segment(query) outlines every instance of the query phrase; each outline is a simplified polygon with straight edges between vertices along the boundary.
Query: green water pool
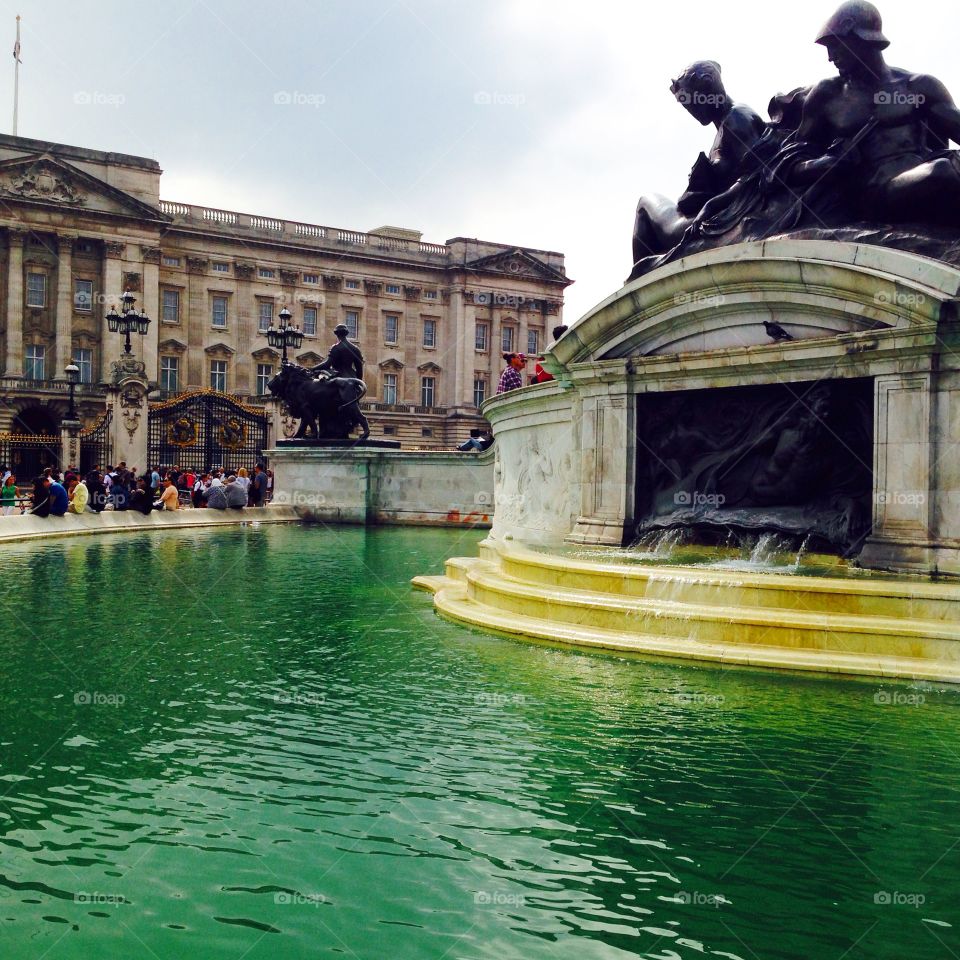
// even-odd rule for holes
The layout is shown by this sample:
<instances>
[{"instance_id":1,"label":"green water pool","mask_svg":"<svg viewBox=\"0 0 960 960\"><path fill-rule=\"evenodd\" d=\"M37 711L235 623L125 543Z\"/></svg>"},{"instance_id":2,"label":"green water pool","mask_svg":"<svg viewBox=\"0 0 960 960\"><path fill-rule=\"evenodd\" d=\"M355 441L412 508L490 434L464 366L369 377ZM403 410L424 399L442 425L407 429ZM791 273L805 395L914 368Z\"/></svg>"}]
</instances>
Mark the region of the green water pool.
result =
<instances>
[{"instance_id":1,"label":"green water pool","mask_svg":"<svg viewBox=\"0 0 960 960\"><path fill-rule=\"evenodd\" d=\"M444 557L471 554L480 534L425 530L250 526L239 529L123 535L7 547L2 549L0 703L0 959L142 958L215 960L556 958L560 960L739 958L746 960L944 960L960 952L960 691L921 685L841 682L585 655L470 632L434 616L429 595L410 591L410 576L441 571Z\"/></svg>"}]
</instances>

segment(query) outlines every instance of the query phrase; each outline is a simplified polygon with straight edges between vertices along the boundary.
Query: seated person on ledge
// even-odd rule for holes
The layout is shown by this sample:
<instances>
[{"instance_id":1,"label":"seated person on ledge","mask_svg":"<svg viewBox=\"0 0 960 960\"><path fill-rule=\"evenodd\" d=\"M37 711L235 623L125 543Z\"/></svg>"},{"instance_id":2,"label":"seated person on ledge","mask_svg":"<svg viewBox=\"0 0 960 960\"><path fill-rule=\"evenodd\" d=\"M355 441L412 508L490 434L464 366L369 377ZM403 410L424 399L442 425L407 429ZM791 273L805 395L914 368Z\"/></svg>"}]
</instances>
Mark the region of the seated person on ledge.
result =
<instances>
[{"instance_id":1,"label":"seated person on ledge","mask_svg":"<svg viewBox=\"0 0 960 960\"><path fill-rule=\"evenodd\" d=\"M150 487L146 478L141 478L138 482L136 489L130 495L128 507L132 510L139 512L144 515L150 514L153 509L153 499Z\"/></svg>"},{"instance_id":2,"label":"seated person on ledge","mask_svg":"<svg viewBox=\"0 0 960 960\"><path fill-rule=\"evenodd\" d=\"M62 517L67 512L69 501L66 489L63 485L48 476L44 478L43 484L47 492L50 515Z\"/></svg>"},{"instance_id":3,"label":"seated person on ledge","mask_svg":"<svg viewBox=\"0 0 960 960\"><path fill-rule=\"evenodd\" d=\"M157 509L168 511L175 511L179 509L179 501L177 488L169 477L162 481L162 491L159 499L152 505Z\"/></svg>"},{"instance_id":4,"label":"seated person on ledge","mask_svg":"<svg viewBox=\"0 0 960 960\"><path fill-rule=\"evenodd\" d=\"M457 450L462 452L471 451L482 451L487 449L493 444L494 439L487 430L479 429L471 429L469 439L463 443L457 446Z\"/></svg>"},{"instance_id":5,"label":"seated person on ledge","mask_svg":"<svg viewBox=\"0 0 960 960\"><path fill-rule=\"evenodd\" d=\"M228 479L226 484L223 488L227 507L238 510L247 506L248 498L247 490L239 483L236 475L231 475Z\"/></svg>"},{"instance_id":6,"label":"seated person on ledge","mask_svg":"<svg viewBox=\"0 0 960 960\"><path fill-rule=\"evenodd\" d=\"M76 514L82 514L86 511L89 498L89 492L87 487L83 480L80 480L74 485L67 511Z\"/></svg>"},{"instance_id":7,"label":"seated person on ledge","mask_svg":"<svg viewBox=\"0 0 960 960\"><path fill-rule=\"evenodd\" d=\"M223 483L218 477L214 477L211 481L210 487L205 490L203 494L207 507L218 510L225 510L227 506L227 501Z\"/></svg>"}]
</instances>

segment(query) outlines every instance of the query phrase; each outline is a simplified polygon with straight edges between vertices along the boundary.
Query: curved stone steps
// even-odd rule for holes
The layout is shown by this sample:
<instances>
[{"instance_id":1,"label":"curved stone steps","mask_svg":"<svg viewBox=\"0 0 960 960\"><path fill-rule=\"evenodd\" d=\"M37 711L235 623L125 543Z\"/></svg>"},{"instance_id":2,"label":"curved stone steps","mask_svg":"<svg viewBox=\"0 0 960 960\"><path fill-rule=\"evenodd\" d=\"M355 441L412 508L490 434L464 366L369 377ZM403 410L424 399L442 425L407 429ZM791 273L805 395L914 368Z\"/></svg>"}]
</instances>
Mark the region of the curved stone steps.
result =
<instances>
[{"instance_id":1,"label":"curved stone steps","mask_svg":"<svg viewBox=\"0 0 960 960\"><path fill-rule=\"evenodd\" d=\"M490 539L480 545L480 558L456 558L447 562L445 576L417 578L415 584L434 593L436 608L445 616L498 632L540 640L669 657L798 670L960 681L960 585L858 578L820 578L590 562L541 553Z\"/></svg>"},{"instance_id":2,"label":"curved stone steps","mask_svg":"<svg viewBox=\"0 0 960 960\"><path fill-rule=\"evenodd\" d=\"M960 683L960 664L949 664L924 658L886 657L867 654L844 654L830 651L754 645L710 643L668 636L625 634L616 631L556 622L492 609L477 603L468 596L466 584L448 577L416 577L413 586L433 592L436 611L443 617L505 636L623 654L676 660L713 662L724 666L745 667L850 676L866 676Z\"/></svg>"}]
</instances>

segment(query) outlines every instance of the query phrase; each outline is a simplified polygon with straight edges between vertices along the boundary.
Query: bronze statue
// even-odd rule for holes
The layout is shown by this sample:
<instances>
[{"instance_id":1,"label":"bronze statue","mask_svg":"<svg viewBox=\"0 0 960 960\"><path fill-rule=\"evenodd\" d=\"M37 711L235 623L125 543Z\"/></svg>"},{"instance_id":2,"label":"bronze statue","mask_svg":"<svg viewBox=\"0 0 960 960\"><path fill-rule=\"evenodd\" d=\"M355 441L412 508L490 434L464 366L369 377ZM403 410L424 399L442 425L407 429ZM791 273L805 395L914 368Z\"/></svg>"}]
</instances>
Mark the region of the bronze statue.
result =
<instances>
[{"instance_id":1,"label":"bronze statue","mask_svg":"<svg viewBox=\"0 0 960 960\"><path fill-rule=\"evenodd\" d=\"M310 370L290 362L282 365L281 370L267 385L270 393L284 400L292 416L300 419L300 425L293 439L347 439L356 425L362 428L361 441L369 436L369 425L360 408L359 401L366 395L367 389L363 381L352 377L326 377L314 378Z\"/></svg>"},{"instance_id":2,"label":"bronze statue","mask_svg":"<svg viewBox=\"0 0 960 960\"><path fill-rule=\"evenodd\" d=\"M633 279L662 264L697 251L734 243L786 235L879 243L960 264L954 229L960 225L960 158L949 142L960 143L960 112L943 84L933 77L887 66L882 52L888 45L877 8L865 0L843 2L815 39L824 46L839 75L770 101L771 123L743 155L733 180L706 200L686 223L679 219L658 235L674 247L656 251L645 225L635 231Z\"/></svg>"},{"instance_id":3,"label":"bronze statue","mask_svg":"<svg viewBox=\"0 0 960 960\"><path fill-rule=\"evenodd\" d=\"M642 197L638 203L633 238L633 258L635 263L649 256L665 252L680 242L684 233L706 202L729 188L743 172L751 150L765 130L765 123L751 107L731 101L726 92L719 64L713 61L699 61L690 65L671 85L671 92L688 113L705 126L712 123L717 129L709 154L700 154L691 172L687 189L676 204L661 196Z\"/></svg>"},{"instance_id":4,"label":"bronze statue","mask_svg":"<svg viewBox=\"0 0 960 960\"><path fill-rule=\"evenodd\" d=\"M334 377L349 377L363 380L363 356L358 347L348 340L349 330L347 326L341 323L336 326L333 331L337 338L336 342L329 352L328 357L325 361L313 368L313 375L324 374Z\"/></svg>"}]
</instances>

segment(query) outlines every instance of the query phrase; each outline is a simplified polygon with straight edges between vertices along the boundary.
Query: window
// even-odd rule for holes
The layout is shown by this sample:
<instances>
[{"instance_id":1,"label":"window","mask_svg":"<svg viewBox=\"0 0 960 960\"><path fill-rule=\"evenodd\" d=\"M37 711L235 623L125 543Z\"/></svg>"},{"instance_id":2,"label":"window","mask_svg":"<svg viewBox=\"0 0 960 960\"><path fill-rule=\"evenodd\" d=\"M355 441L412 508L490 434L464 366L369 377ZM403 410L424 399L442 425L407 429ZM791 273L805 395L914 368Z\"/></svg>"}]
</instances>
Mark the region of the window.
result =
<instances>
[{"instance_id":1,"label":"window","mask_svg":"<svg viewBox=\"0 0 960 960\"><path fill-rule=\"evenodd\" d=\"M528 334L527 353L531 355L539 355L539 338L540 331L536 329L529 329Z\"/></svg>"},{"instance_id":2,"label":"window","mask_svg":"<svg viewBox=\"0 0 960 960\"><path fill-rule=\"evenodd\" d=\"M212 299L212 327L224 328L227 326L228 306L228 298L224 296L214 296Z\"/></svg>"},{"instance_id":3,"label":"window","mask_svg":"<svg viewBox=\"0 0 960 960\"><path fill-rule=\"evenodd\" d=\"M265 364L261 363L257 365L256 381L257 387L257 395L263 396L268 393L268 384L273 376L273 368L271 364Z\"/></svg>"},{"instance_id":4,"label":"window","mask_svg":"<svg viewBox=\"0 0 960 960\"><path fill-rule=\"evenodd\" d=\"M388 344L396 344L398 341L399 315L387 314L384 319L384 341Z\"/></svg>"},{"instance_id":5,"label":"window","mask_svg":"<svg viewBox=\"0 0 960 960\"><path fill-rule=\"evenodd\" d=\"M310 306L304 307L302 332L307 336L317 336L317 317L318 311L316 307Z\"/></svg>"},{"instance_id":6,"label":"window","mask_svg":"<svg viewBox=\"0 0 960 960\"><path fill-rule=\"evenodd\" d=\"M179 311L180 299L179 290L169 289L164 289L162 296L162 318L163 322L172 323L179 323Z\"/></svg>"},{"instance_id":7,"label":"window","mask_svg":"<svg viewBox=\"0 0 960 960\"><path fill-rule=\"evenodd\" d=\"M384 287L387 294L392 294L396 295L400 294L400 286L395 284L388 284Z\"/></svg>"},{"instance_id":8,"label":"window","mask_svg":"<svg viewBox=\"0 0 960 960\"><path fill-rule=\"evenodd\" d=\"M258 274L259 278L266 279L273 279L275 276L275 272L273 269L262 267L258 268Z\"/></svg>"},{"instance_id":9,"label":"window","mask_svg":"<svg viewBox=\"0 0 960 960\"><path fill-rule=\"evenodd\" d=\"M427 318L423 322L423 339L422 344L424 347L431 348L436 346L436 320Z\"/></svg>"},{"instance_id":10,"label":"window","mask_svg":"<svg viewBox=\"0 0 960 960\"><path fill-rule=\"evenodd\" d=\"M26 305L29 307L44 307L46 304L46 289L47 279L46 274L32 272L27 274L27 290Z\"/></svg>"},{"instance_id":11,"label":"window","mask_svg":"<svg viewBox=\"0 0 960 960\"><path fill-rule=\"evenodd\" d=\"M504 326L501 331L502 341L502 352L514 352L515 332L515 328L511 326Z\"/></svg>"},{"instance_id":12,"label":"window","mask_svg":"<svg viewBox=\"0 0 960 960\"><path fill-rule=\"evenodd\" d=\"M169 256L164 255L162 258L162 263L164 266L175 267L179 267L181 264L181 260L179 257Z\"/></svg>"},{"instance_id":13,"label":"window","mask_svg":"<svg viewBox=\"0 0 960 960\"><path fill-rule=\"evenodd\" d=\"M474 406L479 408L486 399L487 389L487 381L483 378L475 378L473 382L473 398Z\"/></svg>"},{"instance_id":14,"label":"window","mask_svg":"<svg viewBox=\"0 0 960 960\"><path fill-rule=\"evenodd\" d=\"M214 360L210 362L210 386L212 390L219 392L226 392L227 384L227 361L223 360Z\"/></svg>"},{"instance_id":15,"label":"window","mask_svg":"<svg viewBox=\"0 0 960 960\"><path fill-rule=\"evenodd\" d=\"M486 351L488 348L488 324L479 322L475 324L475 349L479 351Z\"/></svg>"},{"instance_id":16,"label":"window","mask_svg":"<svg viewBox=\"0 0 960 960\"><path fill-rule=\"evenodd\" d=\"M426 291L425 294L426 299L437 300L437 291Z\"/></svg>"},{"instance_id":17,"label":"window","mask_svg":"<svg viewBox=\"0 0 960 960\"><path fill-rule=\"evenodd\" d=\"M319 275L312 273L303 273L303 283L308 284L319 284Z\"/></svg>"},{"instance_id":18,"label":"window","mask_svg":"<svg viewBox=\"0 0 960 960\"><path fill-rule=\"evenodd\" d=\"M272 326L273 318L274 304L272 300L258 300L258 332L262 333L268 330Z\"/></svg>"},{"instance_id":19,"label":"window","mask_svg":"<svg viewBox=\"0 0 960 960\"><path fill-rule=\"evenodd\" d=\"M344 285L346 289L355 289L355 290L360 288L360 282L357 280L347 279Z\"/></svg>"},{"instance_id":20,"label":"window","mask_svg":"<svg viewBox=\"0 0 960 960\"><path fill-rule=\"evenodd\" d=\"M78 348L73 350L73 363L80 369L79 378L79 382L86 384L92 383L93 377L92 363L93 353L92 349L82 349Z\"/></svg>"},{"instance_id":21,"label":"window","mask_svg":"<svg viewBox=\"0 0 960 960\"><path fill-rule=\"evenodd\" d=\"M425 376L421 378L421 406L430 407L434 406L435 390L435 378L432 376Z\"/></svg>"},{"instance_id":22,"label":"window","mask_svg":"<svg viewBox=\"0 0 960 960\"><path fill-rule=\"evenodd\" d=\"M345 318L344 322L348 329L348 337L351 339L358 339L359 333L359 311L346 310L345 314Z\"/></svg>"},{"instance_id":23,"label":"window","mask_svg":"<svg viewBox=\"0 0 960 960\"><path fill-rule=\"evenodd\" d=\"M383 426L383 435L396 435L396 426Z\"/></svg>"},{"instance_id":24,"label":"window","mask_svg":"<svg viewBox=\"0 0 960 960\"><path fill-rule=\"evenodd\" d=\"M383 375L383 402L387 404L397 404L397 390L398 378L396 373L387 373Z\"/></svg>"},{"instance_id":25,"label":"window","mask_svg":"<svg viewBox=\"0 0 960 960\"><path fill-rule=\"evenodd\" d=\"M421 428L421 437L433 437L433 428Z\"/></svg>"},{"instance_id":26,"label":"window","mask_svg":"<svg viewBox=\"0 0 960 960\"><path fill-rule=\"evenodd\" d=\"M89 280L84 280L78 279L74 281L74 309L79 312L90 312L92 308L93 292L93 282Z\"/></svg>"},{"instance_id":27,"label":"window","mask_svg":"<svg viewBox=\"0 0 960 960\"><path fill-rule=\"evenodd\" d=\"M230 264L226 262L214 261L212 264L212 268L214 272L228 273L230 268Z\"/></svg>"},{"instance_id":28,"label":"window","mask_svg":"<svg viewBox=\"0 0 960 960\"><path fill-rule=\"evenodd\" d=\"M24 373L27 379L36 380L45 380L45 347L42 345L28 345L26 348Z\"/></svg>"},{"instance_id":29,"label":"window","mask_svg":"<svg viewBox=\"0 0 960 960\"><path fill-rule=\"evenodd\" d=\"M174 393L178 391L179 387L179 357L175 356L160 356L160 387L163 392Z\"/></svg>"}]
</instances>

